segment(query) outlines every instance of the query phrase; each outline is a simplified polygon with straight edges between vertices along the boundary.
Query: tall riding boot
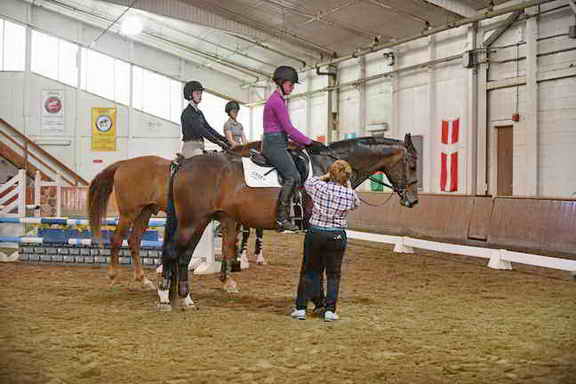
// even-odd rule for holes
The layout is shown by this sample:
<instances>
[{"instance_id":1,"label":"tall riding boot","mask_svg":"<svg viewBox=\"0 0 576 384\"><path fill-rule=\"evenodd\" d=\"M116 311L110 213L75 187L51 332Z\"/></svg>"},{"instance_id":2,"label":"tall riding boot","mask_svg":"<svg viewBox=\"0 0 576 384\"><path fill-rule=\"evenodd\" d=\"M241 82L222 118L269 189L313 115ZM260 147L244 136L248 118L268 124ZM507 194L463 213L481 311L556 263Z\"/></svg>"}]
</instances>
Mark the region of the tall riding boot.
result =
<instances>
[{"instance_id":1,"label":"tall riding boot","mask_svg":"<svg viewBox=\"0 0 576 384\"><path fill-rule=\"evenodd\" d=\"M279 194L277 207L276 210L276 223L278 232L296 232L300 229L290 221L289 221L290 203L293 193L296 188L296 183L293 181L286 181L282 187Z\"/></svg>"}]
</instances>

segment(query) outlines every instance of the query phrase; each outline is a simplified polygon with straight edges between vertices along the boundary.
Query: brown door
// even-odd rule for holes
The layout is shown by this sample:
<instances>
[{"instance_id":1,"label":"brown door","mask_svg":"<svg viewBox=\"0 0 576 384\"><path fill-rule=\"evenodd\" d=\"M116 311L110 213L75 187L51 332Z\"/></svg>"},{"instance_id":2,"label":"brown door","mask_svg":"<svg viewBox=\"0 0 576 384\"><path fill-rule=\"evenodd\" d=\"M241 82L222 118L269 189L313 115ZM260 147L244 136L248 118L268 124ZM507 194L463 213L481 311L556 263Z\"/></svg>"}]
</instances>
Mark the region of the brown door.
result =
<instances>
[{"instance_id":1,"label":"brown door","mask_svg":"<svg viewBox=\"0 0 576 384\"><path fill-rule=\"evenodd\" d=\"M504 196L512 196L513 192L513 126L505 126L503 127L497 127L497 195Z\"/></svg>"}]
</instances>

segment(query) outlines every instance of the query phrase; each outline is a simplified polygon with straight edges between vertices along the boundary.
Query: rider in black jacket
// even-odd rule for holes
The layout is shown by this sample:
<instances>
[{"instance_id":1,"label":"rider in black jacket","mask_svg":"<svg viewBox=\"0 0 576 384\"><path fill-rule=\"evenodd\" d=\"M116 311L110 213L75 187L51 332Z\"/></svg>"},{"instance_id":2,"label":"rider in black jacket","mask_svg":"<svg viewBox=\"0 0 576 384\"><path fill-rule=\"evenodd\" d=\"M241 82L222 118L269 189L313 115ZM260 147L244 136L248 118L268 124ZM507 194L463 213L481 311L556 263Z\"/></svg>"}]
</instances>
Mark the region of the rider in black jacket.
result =
<instances>
[{"instance_id":1,"label":"rider in black jacket","mask_svg":"<svg viewBox=\"0 0 576 384\"><path fill-rule=\"evenodd\" d=\"M203 154L204 150L204 138L218 145L224 150L230 149L231 146L227 139L211 127L206 120L203 113L198 109L198 105L201 101L204 88L198 81L191 81L185 84L183 93L185 99L189 101L189 105L183 111L181 117L182 132L183 136L182 153L185 158Z\"/></svg>"}]
</instances>

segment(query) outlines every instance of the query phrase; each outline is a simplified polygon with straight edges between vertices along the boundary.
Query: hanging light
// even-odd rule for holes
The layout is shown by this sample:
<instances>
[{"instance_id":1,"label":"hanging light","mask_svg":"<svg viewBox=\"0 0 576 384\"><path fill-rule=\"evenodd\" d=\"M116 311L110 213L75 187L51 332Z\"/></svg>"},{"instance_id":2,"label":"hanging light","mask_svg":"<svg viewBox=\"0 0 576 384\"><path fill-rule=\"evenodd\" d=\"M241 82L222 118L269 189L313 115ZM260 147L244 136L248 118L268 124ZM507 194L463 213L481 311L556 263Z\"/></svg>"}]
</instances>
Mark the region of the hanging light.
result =
<instances>
[{"instance_id":1,"label":"hanging light","mask_svg":"<svg viewBox=\"0 0 576 384\"><path fill-rule=\"evenodd\" d=\"M128 16L124 18L121 24L121 33L127 35L131 36L136 35L142 32L143 26L141 21L140 18L133 16Z\"/></svg>"}]
</instances>

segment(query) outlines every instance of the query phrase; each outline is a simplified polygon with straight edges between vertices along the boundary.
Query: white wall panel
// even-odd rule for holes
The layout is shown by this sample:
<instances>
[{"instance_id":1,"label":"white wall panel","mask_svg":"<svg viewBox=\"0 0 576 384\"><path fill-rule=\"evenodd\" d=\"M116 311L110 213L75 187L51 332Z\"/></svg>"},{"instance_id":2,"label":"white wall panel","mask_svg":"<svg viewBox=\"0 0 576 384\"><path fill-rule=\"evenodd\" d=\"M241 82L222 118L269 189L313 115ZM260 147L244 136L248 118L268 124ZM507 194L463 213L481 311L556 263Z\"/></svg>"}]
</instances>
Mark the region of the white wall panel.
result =
<instances>
[{"instance_id":1,"label":"white wall panel","mask_svg":"<svg viewBox=\"0 0 576 384\"><path fill-rule=\"evenodd\" d=\"M24 119L24 89L23 85L24 77L24 72L0 72L0 117L12 125L22 130L25 124Z\"/></svg>"},{"instance_id":2,"label":"white wall panel","mask_svg":"<svg viewBox=\"0 0 576 384\"><path fill-rule=\"evenodd\" d=\"M339 119L338 130L339 136L334 136L334 141L343 139L347 133L354 133L359 134L360 130L358 114L359 108L359 90L356 88L345 88L347 89L340 91L338 111L339 109Z\"/></svg>"},{"instance_id":3,"label":"white wall panel","mask_svg":"<svg viewBox=\"0 0 576 384\"><path fill-rule=\"evenodd\" d=\"M128 138L117 138L117 146L118 150L114 152L95 152L91 151L91 137L81 137L79 140L79 148L81 155L79 158L79 165L77 172L83 177L88 180L90 180L99 172L109 165L117 161L127 159L128 157Z\"/></svg>"},{"instance_id":4,"label":"white wall panel","mask_svg":"<svg viewBox=\"0 0 576 384\"><path fill-rule=\"evenodd\" d=\"M571 170L576 161L576 105L576 78L567 79L540 83L539 92L540 103L539 124L539 194L546 196L576 197L576 173Z\"/></svg>"},{"instance_id":5,"label":"white wall panel","mask_svg":"<svg viewBox=\"0 0 576 384\"><path fill-rule=\"evenodd\" d=\"M328 114L327 109L327 94L317 94L311 98L311 122L308 128L308 132L311 138L315 139L316 137L326 135L327 119Z\"/></svg>"},{"instance_id":6,"label":"white wall panel","mask_svg":"<svg viewBox=\"0 0 576 384\"><path fill-rule=\"evenodd\" d=\"M288 104L288 108L291 122L299 131L307 135L309 134L306 118L306 97L291 99Z\"/></svg>"}]
</instances>

